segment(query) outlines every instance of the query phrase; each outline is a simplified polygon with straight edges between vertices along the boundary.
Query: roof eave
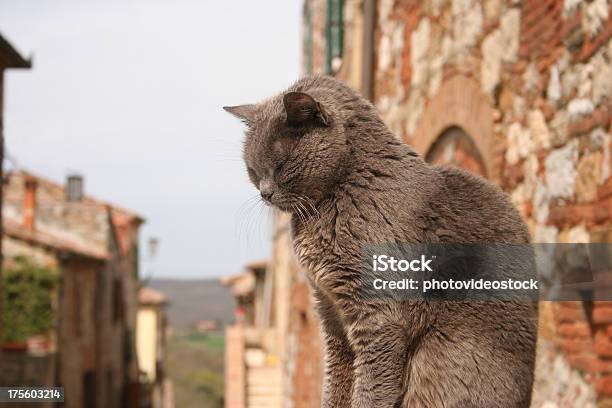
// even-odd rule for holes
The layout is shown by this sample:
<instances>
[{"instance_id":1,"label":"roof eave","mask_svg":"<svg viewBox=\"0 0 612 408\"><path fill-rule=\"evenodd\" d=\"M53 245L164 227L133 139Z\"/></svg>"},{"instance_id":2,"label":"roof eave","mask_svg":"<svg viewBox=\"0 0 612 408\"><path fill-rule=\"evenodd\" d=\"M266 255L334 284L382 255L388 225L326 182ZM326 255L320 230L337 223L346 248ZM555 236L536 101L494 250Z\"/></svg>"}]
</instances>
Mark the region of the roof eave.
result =
<instances>
[{"instance_id":1,"label":"roof eave","mask_svg":"<svg viewBox=\"0 0 612 408\"><path fill-rule=\"evenodd\" d=\"M69 242L61 242L48 236L44 236L36 231L27 230L4 218L3 221L3 229L2 233L10 237L27 243L33 245L47 249L58 254L63 258L73 257L92 260L100 262L106 262L112 259L110 254L87 248L80 248Z\"/></svg>"},{"instance_id":2,"label":"roof eave","mask_svg":"<svg viewBox=\"0 0 612 408\"><path fill-rule=\"evenodd\" d=\"M24 68L28 69L32 67L32 62L31 58L25 58L0 34L0 66L3 68Z\"/></svg>"}]
</instances>

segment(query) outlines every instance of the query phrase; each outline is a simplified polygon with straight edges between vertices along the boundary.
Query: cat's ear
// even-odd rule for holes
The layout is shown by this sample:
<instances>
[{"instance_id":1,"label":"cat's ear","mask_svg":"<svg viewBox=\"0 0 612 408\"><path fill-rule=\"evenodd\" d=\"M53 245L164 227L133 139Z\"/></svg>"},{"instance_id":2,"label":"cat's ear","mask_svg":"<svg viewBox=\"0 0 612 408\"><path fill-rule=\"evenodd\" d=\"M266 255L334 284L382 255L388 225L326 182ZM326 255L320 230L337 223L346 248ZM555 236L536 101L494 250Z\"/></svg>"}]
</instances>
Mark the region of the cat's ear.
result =
<instances>
[{"instance_id":1,"label":"cat's ear","mask_svg":"<svg viewBox=\"0 0 612 408\"><path fill-rule=\"evenodd\" d=\"M245 104L247 105L231 106L224 106L223 109L227 112L231 114L240 119L247 124L251 122L255 113L255 105L251 104Z\"/></svg>"},{"instance_id":2,"label":"cat's ear","mask_svg":"<svg viewBox=\"0 0 612 408\"><path fill-rule=\"evenodd\" d=\"M320 104L308 94L300 92L291 92L284 95L283 101L287 116L287 121L290 126L297 126L311 124L318 124L326 126L330 123L327 115Z\"/></svg>"}]
</instances>

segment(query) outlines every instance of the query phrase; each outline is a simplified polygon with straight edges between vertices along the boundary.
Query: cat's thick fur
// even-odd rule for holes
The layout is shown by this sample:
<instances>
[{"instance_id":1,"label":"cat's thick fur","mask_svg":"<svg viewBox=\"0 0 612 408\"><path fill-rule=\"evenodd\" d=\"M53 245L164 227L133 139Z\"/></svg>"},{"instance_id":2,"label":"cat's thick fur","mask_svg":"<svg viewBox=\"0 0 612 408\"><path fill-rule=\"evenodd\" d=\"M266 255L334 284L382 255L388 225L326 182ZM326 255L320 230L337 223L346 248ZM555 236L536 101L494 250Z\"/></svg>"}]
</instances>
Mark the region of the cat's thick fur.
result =
<instances>
[{"instance_id":1,"label":"cat's thick fur","mask_svg":"<svg viewBox=\"0 0 612 408\"><path fill-rule=\"evenodd\" d=\"M225 108L247 124L244 157L250 177L265 199L275 207L292 213L292 236L296 257L308 273L321 320L325 347L325 374L322 407L379 407L528 407L530 402L536 338L537 308L534 303L515 301L476 302L434 301L380 302L362 297L362 247L367 244L391 242L420 243L529 243L528 232L518 213L500 190L483 179L457 169L433 166L425 162L391 133L370 103L342 83L329 77L311 76L303 79L281 94L257 104Z\"/></svg>"}]
</instances>

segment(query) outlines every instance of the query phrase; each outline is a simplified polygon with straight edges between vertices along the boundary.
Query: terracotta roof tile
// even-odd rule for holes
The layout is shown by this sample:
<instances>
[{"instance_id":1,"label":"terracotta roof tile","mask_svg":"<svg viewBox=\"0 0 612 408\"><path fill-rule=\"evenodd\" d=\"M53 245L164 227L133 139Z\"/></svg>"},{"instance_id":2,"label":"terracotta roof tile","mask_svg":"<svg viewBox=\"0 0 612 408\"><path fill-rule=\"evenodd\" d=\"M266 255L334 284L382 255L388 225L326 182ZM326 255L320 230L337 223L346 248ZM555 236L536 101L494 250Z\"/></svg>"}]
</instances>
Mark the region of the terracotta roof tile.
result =
<instances>
[{"instance_id":1,"label":"terracotta roof tile","mask_svg":"<svg viewBox=\"0 0 612 408\"><path fill-rule=\"evenodd\" d=\"M166 295L161 292L149 287L144 287L139 290L138 297L139 303L144 304L163 304L168 303L168 299L167 299Z\"/></svg>"}]
</instances>

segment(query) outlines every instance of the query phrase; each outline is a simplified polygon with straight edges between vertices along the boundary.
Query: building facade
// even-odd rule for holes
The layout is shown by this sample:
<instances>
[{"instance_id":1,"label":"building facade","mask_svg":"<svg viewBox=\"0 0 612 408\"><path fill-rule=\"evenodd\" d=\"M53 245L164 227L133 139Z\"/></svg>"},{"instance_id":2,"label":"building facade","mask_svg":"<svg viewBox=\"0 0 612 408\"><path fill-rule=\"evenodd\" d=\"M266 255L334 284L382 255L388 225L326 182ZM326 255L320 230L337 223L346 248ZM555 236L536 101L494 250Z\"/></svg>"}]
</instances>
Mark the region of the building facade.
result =
<instances>
[{"instance_id":1,"label":"building facade","mask_svg":"<svg viewBox=\"0 0 612 408\"><path fill-rule=\"evenodd\" d=\"M138 268L137 260L139 227L144 220L136 214L84 195L83 180L80 176L70 176L64 186L21 170L5 175L3 211L3 250L5 257L5 265L18 257L26 257L36 263L59 270L59 286L54 307L54 329L48 334L49 344L46 351L54 356L54 382L65 388L65 407L136 407L138 400L138 369L135 344ZM3 372L2 381L10 385L18 385L18 379Z\"/></svg>"},{"instance_id":2,"label":"building facade","mask_svg":"<svg viewBox=\"0 0 612 408\"><path fill-rule=\"evenodd\" d=\"M0 163L3 163L4 155L4 78L5 70L14 68L27 69L31 68L31 61L25 58L0 34ZM2 194L0 194L0 229L2 229L1 213L2 203ZM3 170L1 165L0 168L0 180L3 180ZM0 267L0 290L2 286L2 272ZM2 299L0 299L0 316L2 313ZM0 337L2 334L2 323L0 320ZM2 258L2 254L0 249L0 264ZM0 362L2 358L2 353L0 350ZM1 235L0 233L0 247L1 249ZM0 184L0 189L2 188Z\"/></svg>"},{"instance_id":3,"label":"building facade","mask_svg":"<svg viewBox=\"0 0 612 408\"><path fill-rule=\"evenodd\" d=\"M146 402L142 401L138 405L142 408L172 408L172 391L170 383L166 375L166 338L167 324L166 307L168 303L168 299L163 293L149 287L142 287L138 292L138 298L139 304L137 314L136 339L139 371L144 378L143 385L140 395L147 395Z\"/></svg>"},{"instance_id":4,"label":"building facade","mask_svg":"<svg viewBox=\"0 0 612 408\"><path fill-rule=\"evenodd\" d=\"M609 242L612 238L612 182L610 176L610 160L612 97L612 26L610 1L532 0L306 0L303 9L303 64L305 73L325 73L341 79L370 98L397 137L414 147L425 160L438 164L457 166L485 177L508 193L528 224L534 243ZM540 329L533 407L612 406L612 303L601 301L541 302ZM283 272L290 306L285 312L286 320L282 358L285 406L317 407L321 372L319 332L303 274L291 259L285 215L277 217L274 254L286 260Z\"/></svg>"},{"instance_id":5,"label":"building facade","mask_svg":"<svg viewBox=\"0 0 612 408\"><path fill-rule=\"evenodd\" d=\"M220 280L224 285L229 286L236 302L235 316L236 320L233 325L226 327L225 384L225 408L284 407L282 397L283 383L280 359L283 354L283 335L285 331L279 319L279 310L287 307L282 298L284 294L278 284L279 270L271 263L264 260L247 264L243 273Z\"/></svg>"}]
</instances>

